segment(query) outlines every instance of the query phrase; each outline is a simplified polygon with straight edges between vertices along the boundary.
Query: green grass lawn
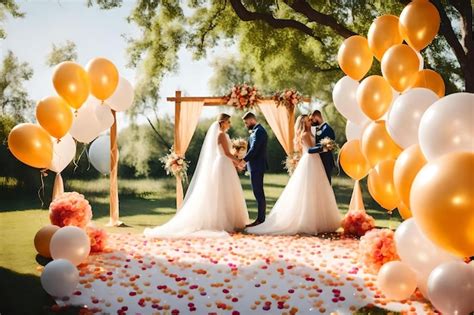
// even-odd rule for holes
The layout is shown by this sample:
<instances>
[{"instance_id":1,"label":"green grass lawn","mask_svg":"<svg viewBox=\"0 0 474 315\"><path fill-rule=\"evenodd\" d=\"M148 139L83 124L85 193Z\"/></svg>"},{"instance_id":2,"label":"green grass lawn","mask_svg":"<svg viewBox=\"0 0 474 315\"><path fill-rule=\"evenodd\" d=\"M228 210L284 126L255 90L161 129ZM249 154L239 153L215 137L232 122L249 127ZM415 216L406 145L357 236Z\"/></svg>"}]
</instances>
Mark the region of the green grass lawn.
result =
<instances>
[{"instance_id":1,"label":"green grass lawn","mask_svg":"<svg viewBox=\"0 0 474 315\"><path fill-rule=\"evenodd\" d=\"M0 229L1 233L0 246L0 314L47 314L53 301L41 288L39 280L40 273L37 269L38 265L45 263L36 254L33 244L33 238L38 229L49 223L47 208L41 209L41 202L36 194L14 193L7 193L3 191L0 195ZM175 212L175 188L173 178L156 180L147 179L133 180L119 180L120 200L120 218L128 227L112 228L107 228L108 232L121 233L140 233L147 227L159 225L167 221ZM65 180L65 190L81 192L90 202L93 209L93 222L102 228L108 221L109 210L108 197L108 178L103 178L98 180L85 181L81 180ZM371 199L363 183L364 197L367 212L375 218L378 226L394 228L399 225L400 219L398 214L394 213L392 218ZM265 191L267 198L268 210L270 210L288 181L288 176L284 174L270 174L265 177ZM344 177L334 177L333 184L339 208L343 214L347 211L352 191L353 181ZM251 218L256 218L256 204L251 189L249 177L242 177L242 183Z\"/></svg>"}]
</instances>

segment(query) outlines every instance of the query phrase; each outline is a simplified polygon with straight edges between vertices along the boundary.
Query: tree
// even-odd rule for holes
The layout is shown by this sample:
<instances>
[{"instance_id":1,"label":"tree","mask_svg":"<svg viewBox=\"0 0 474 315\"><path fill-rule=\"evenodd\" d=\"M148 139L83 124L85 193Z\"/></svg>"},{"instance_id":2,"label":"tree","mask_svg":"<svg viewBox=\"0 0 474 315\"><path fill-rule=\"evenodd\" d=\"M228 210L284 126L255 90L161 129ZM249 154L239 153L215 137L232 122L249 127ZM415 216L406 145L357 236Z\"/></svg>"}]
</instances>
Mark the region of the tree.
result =
<instances>
[{"instance_id":1,"label":"tree","mask_svg":"<svg viewBox=\"0 0 474 315\"><path fill-rule=\"evenodd\" d=\"M9 51L3 60L0 70L0 115L7 115L15 117L18 120L23 120L30 117L32 113L31 109L34 105L33 101L29 98L28 93L24 86L24 82L30 80L33 75L33 71L27 62L20 62L13 52Z\"/></svg>"},{"instance_id":2,"label":"tree","mask_svg":"<svg viewBox=\"0 0 474 315\"><path fill-rule=\"evenodd\" d=\"M15 18L22 18L26 15L22 12L21 13L17 4L16 4L14 0L2 0L0 3L0 22L3 23L3 21L7 18L7 14ZM0 25L0 39L4 39L7 35L4 29Z\"/></svg>"},{"instance_id":3,"label":"tree","mask_svg":"<svg viewBox=\"0 0 474 315\"><path fill-rule=\"evenodd\" d=\"M399 15L408 0L380 0L364 1L342 0L333 1L277 0L272 1L252 0L190 0L184 14L184 6L180 0L160 1L139 0L128 20L137 25L142 31L138 38L129 38L130 65L138 68L142 75L137 89L139 110L156 106L160 83L165 73L174 71L177 66L177 53L182 46L192 50L196 58L201 58L218 44L234 43L238 46L241 59L252 65L247 69L262 89L279 89L298 85L302 92L313 96L325 103L331 103L330 93L333 85L342 75L335 58L339 45L345 38L357 34L365 35L373 19L383 14ZM423 51L428 67L440 72L448 86L448 92L463 90L474 92L474 51L472 41L472 4L467 0L433 0L440 13L442 21L440 32L432 46ZM371 73L379 72L380 64L375 61ZM451 21L459 22L460 27L453 27Z\"/></svg>"},{"instance_id":4,"label":"tree","mask_svg":"<svg viewBox=\"0 0 474 315\"><path fill-rule=\"evenodd\" d=\"M47 55L46 64L47 66L52 67L62 62L67 61L76 61L78 57L77 52L77 46L73 41L67 40L66 42L58 44L52 44L51 52Z\"/></svg>"}]
</instances>

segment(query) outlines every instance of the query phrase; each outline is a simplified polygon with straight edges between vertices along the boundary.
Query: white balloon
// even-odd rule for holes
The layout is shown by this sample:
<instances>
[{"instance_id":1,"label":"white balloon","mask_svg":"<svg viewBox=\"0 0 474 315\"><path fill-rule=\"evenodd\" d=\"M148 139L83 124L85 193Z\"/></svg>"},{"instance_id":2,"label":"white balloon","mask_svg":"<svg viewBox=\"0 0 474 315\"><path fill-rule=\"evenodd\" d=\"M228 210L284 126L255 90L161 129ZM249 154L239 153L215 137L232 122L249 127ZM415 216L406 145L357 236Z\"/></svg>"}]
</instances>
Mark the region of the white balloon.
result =
<instances>
[{"instance_id":1,"label":"white balloon","mask_svg":"<svg viewBox=\"0 0 474 315\"><path fill-rule=\"evenodd\" d=\"M95 140L91 145L89 151L89 159L92 165L96 170L105 175L109 174L110 170L110 135L102 135Z\"/></svg>"},{"instance_id":2,"label":"white balloon","mask_svg":"<svg viewBox=\"0 0 474 315\"><path fill-rule=\"evenodd\" d=\"M441 265L434 269L429 277L428 284L428 295L431 302L437 310L444 314L468 314L474 311L474 265L459 261L448 262Z\"/></svg>"},{"instance_id":3,"label":"white balloon","mask_svg":"<svg viewBox=\"0 0 474 315\"><path fill-rule=\"evenodd\" d=\"M83 105L82 107L78 109L71 128L69 132L77 141L84 143L89 143L97 137L101 132L101 126L99 122L96 118L95 111L96 106L100 105L101 101L96 99L91 96Z\"/></svg>"},{"instance_id":4,"label":"white balloon","mask_svg":"<svg viewBox=\"0 0 474 315\"><path fill-rule=\"evenodd\" d=\"M416 291L416 273L411 267L404 263L399 261L391 261L384 264L379 271L377 277L377 286L388 299L400 301L407 299Z\"/></svg>"},{"instance_id":5,"label":"white balloon","mask_svg":"<svg viewBox=\"0 0 474 315\"><path fill-rule=\"evenodd\" d=\"M415 51L419 60L419 71L423 70L424 66L424 61L423 57L421 53L417 51Z\"/></svg>"},{"instance_id":6,"label":"white balloon","mask_svg":"<svg viewBox=\"0 0 474 315\"><path fill-rule=\"evenodd\" d=\"M69 164L74 158L76 153L76 143L70 134L67 134L61 138L60 142L53 138L52 137L53 147L53 158L50 165L49 169L54 172L59 173L63 171Z\"/></svg>"},{"instance_id":7,"label":"white balloon","mask_svg":"<svg viewBox=\"0 0 474 315\"><path fill-rule=\"evenodd\" d=\"M392 107L395 102L401 94L401 93L392 88L392 95L393 93L392 101L388 109L385 113L379 120L383 120L387 121L388 119L388 115L391 110Z\"/></svg>"},{"instance_id":8,"label":"white balloon","mask_svg":"<svg viewBox=\"0 0 474 315\"><path fill-rule=\"evenodd\" d=\"M418 132L419 142L422 152L428 161L433 160L445 154L455 152L463 151L474 152L474 93L456 93L443 97L436 102L426 111L421 119Z\"/></svg>"},{"instance_id":9,"label":"white balloon","mask_svg":"<svg viewBox=\"0 0 474 315\"><path fill-rule=\"evenodd\" d=\"M388 115L387 126L387 130L392 138L400 147L405 148L418 143L418 130L421 118L426 110L435 102L440 98L431 90L424 88L413 88L399 96L391 108Z\"/></svg>"},{"instance_id":10,"label":"white balloon","mask_svg":"<svg viewBox=\"0 0 474 315\"><path fill-rule=\"evenodd\" d=\"M79 273L76 267L67 260L65 259L60 259L49 262L45 267L41 275L41 283L43 288L46 292L52 296L57 297L63 297L70 296L75 290L79 283Z\"/></svg>"},{"instance_id":11,"label":"white balloon","mask_svg":"<svg viewBox=\"0 0 474 315\"><path fill-rule=\"evenodd\" d=\"M110 107L112 109L118 112L127 110L133 105L134 95L134 89L131 83L126 79L120 76L118 85L115 91L110 98L107 99L106 102Z\"/></svg>"},{"instance_id":12,"label":"white balloon","mask_svg":"<svg viewBox=\"0 0 474 315\"><path fill-rule=\"evenodd\" d=\"M84 230L75 226L66 226L55 232L50 242L50 247L51 257L54 259L66 259L76 266L84 262L88 257L90 250L90 239Z\"/></svg>"},{"instance_id":13,"label":"white balloon","mask_svg":"<svg viewBox=\"0 0 474 315\"><path fill-rule=\"evenodd\" d=\"M417 274L417 280L418 286L424 296L427 296L427 282L431 271L439 265L446 262L453 261L459 261L460 259L438 247L434 244L426 237L422 233L416 224L414 218L409 218L400 224L400 225L395 232L395 241L398 254L402 261L411 267Z\"/></svg>"},{"instance_id":14,"label":"white balloon","mask_svg":"<svg viewBox=\"0 0 474 315\"><path fill-rule=\"evenodd\" d=\"M356 94L359 82L347 76L345 76L339 80L334 87L332 94L334 104L336 108L346 119L351 121L356 124L362 125L368 118L362 111L359 106L356 99Z\"/></svg>"},{"instance_id":15,"label":"white balloon","mask_svg":"<svg viewBox=\"0 0 474 315\"><path fill-rule=\"evenodd\" d=\"M105 103L94 103L94 113L100 127L100 132L102 132L108 129L113 125L114 121L114 117L109 106Z\"/></svg>"},{"instance_id":16,"label":"white balloon","mask_svg":"<svg viewBox=\"0 0 474 315\"><path fill-rule=\"evenodd\" d=\"M362 136L362 134L365 128L366 128L370 121L365 122L361 125L356 124L348 120L346 124L346 128L345 130L347 141L356 140L360 140Z\"/></svg>"}]
</instances>

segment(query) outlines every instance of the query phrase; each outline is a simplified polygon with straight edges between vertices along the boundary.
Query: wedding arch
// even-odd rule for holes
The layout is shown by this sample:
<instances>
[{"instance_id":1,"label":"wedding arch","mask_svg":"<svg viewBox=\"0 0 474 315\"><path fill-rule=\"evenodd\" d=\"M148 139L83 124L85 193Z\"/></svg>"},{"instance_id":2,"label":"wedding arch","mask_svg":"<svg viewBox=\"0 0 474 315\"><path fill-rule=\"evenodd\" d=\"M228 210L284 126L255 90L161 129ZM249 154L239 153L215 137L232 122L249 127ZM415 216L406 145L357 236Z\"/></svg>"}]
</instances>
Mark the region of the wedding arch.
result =
<instances>
[{"instance_id":1,"label":"wedding arch","mask_svg":"<svg viewBox=\"0 0 474 315\"><path fill-rule=\"evenodd\" d=\"M224 96L220 97L197 96L182 96L181 91L177 90L174 97L168 97L167 101L175 103L174 148L175 153L181 156L184 156L197 126L202 110L204 106L233 106L228 104L228 98ZM294 150L293 140L294 136L295 110L296 106L278 106L273 97L261 97L255 107L259 108L275 135L287 155L293 154ZM176 175L176 201L177 209L179 209L183 200L184 195L182 181L180 177ZM302 97L300 103L310 103L310 97Z\"/></svg>"}]
</instances>

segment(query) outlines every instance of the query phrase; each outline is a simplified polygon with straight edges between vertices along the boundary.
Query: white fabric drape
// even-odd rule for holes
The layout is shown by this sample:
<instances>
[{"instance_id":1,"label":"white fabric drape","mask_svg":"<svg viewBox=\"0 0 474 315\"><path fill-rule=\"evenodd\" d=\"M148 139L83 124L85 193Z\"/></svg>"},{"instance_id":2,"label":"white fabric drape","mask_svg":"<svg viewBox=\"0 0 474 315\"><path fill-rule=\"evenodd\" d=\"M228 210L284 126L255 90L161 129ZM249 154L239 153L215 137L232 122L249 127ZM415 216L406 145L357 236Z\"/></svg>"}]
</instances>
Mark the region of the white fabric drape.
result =
<instances>
[{"instance_id":1,"label":"white fabric drape","mask_svg":"<svg viewBox=\"0 0 474 315\"><path fill-rule=\"evenodd\" d=\"M353 192L349 206L349 211L354 210L361 210L365 211L365 207L363 202L362 193L359 180L356 180L354 184Z\"/></svg>"},{"instance_id":2,"label":"white fabric drape","mask_svg":"<svg viewBox=\"0 0 474 315\"><path fill-rule=\"evenodd\" d=\"M259 102L259 107L275 135L285 151L287 155L293 154L293 144L292 131L290 128L290 116L292 116L288 111L285 106L277 106L273 100L265 100Z\"/></svg>"},{"instance_id":3,"label":"white fabric drape","mask_svg":"<svg viewBox=\"0 0 474 315\"><path fill-rule=\"evenodd\" d=\"M177 154L184 156L189 145L198 123L205 102L199 101L201 102L181 102L181 105L179 107L179 113L174 113L179 115L179 126L175 130L175 134L176 140L174 149ZM177 207L178 211L181 206L183 199L184 194L183 192L182 179L178 176L176 179Z\"/></svg>"}]
</instances>

